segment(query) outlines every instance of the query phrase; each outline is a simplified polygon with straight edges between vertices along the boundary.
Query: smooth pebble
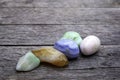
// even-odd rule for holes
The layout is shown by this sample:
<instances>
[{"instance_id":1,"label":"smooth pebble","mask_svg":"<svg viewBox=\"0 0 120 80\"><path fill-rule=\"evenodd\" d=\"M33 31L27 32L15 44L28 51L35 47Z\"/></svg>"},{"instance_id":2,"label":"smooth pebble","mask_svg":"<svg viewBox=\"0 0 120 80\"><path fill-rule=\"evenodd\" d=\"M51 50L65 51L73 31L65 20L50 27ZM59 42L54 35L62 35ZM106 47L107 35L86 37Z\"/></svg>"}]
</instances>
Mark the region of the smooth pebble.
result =
<instances>
[{"instance_id":1,"label":"smooth pebble","mask_svg":"<svg viewBox=\"0 0 120 80\"><path fill-rule=\"evenodd\" d=\"M101 43L99 38L93 35L91 35L89 36L84 39L83 40L80 46L80 47L82 54L87 55L91 55L98 51L100 47L100 45Z\"/></svg>"},{"instance_id":2,"label":"smooth pebble","mask_svg":"<svg viewBox=\"0 0 120 80\"><path fill-rule=\"evenodd\" d=\"M64 33L63 37L60 39L68 39L72 40L78 44L79 46L82 41L82 39L80 35L80 34L74 31L69 31L65 33Z\"/></svg>"},{"instance_id":3,"label":"smooth pebble","mask_svg":"<svg viewBox=\"0 0 120 80\"><path fill-rule=\"evenodd\" d=\"M79 51L80 53L78 45L73 41L68 39L62 39L58 41L54 44L54 48L64 53L68 58L69 59L73 59L78 57L79 55Z\"/></svg>"},{"instance_id":4,"label":"smooth pebble","mask_svg":"<svg viewBox=\"0 0 120 80\"><path fill-rule=\"evenodd\" d=\"M20 58L17 64L16 69L18 71L29 71L37 67L38 65L39 67L40 61L30 50L29 52Z\"/></svg>"},{"instance_id":5,"label":"smooth pebble","mask_svg":"<svg viewBox=\"0 0 120 80\"><path fill-rule=\"evenodd\" d=\"M37 50L32 50L32 51L34 54L35 55L39 58L41 62L44 62L49 63L56 66L61 67L68 65L69 62L68 61L67 57L61 52L57 50L52 47L45 47L41 48Z\"/></svg>"}]
</instances>

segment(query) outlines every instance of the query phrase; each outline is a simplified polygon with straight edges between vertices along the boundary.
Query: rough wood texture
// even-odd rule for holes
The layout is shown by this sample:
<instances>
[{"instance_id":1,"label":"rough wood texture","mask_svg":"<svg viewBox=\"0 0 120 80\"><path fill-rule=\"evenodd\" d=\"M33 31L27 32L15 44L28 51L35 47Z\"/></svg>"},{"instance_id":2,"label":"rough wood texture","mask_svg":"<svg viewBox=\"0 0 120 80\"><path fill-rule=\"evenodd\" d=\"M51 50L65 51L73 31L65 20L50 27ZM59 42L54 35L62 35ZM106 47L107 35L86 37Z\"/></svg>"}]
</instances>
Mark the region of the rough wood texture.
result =
<instances>
[{"instance_id":1,"label":"rough wood texture","mask_svg":"<svg viewBox=\"0 0 120 80\"><path fill-rule=\"evenodd\" d=\"M0 28L0 45L53 45L54 43L55 42L61 38L63 34L67 31L76 31L80 33L83 38L91 34L91 35L95 35L99 37L104 45L120 45L120 26L118 25L1 25Z\"/></svg>"},{"instance_id":2,"label":"rough wood texture","mask_svg":"<svg viewBox=\"0 0 120 80\"><path fill-rule=\"evenodd\" d=\"M120 8L98 8L100 9L92 8L0 8L0 24L120 24Z\"/></svg>"},{"instance_id":3,"label":"rough wood texture","mask_svg":"<svg viewBox=\"0 0 120 80\"><path fill-rule=\"evenodd\" d=\"M109 8L116 7L120 7L120 0L0 0L0 7L49 7L53 8L54 7L73 7L76 8L74 7L87 8Z\"/></svg>"},{"instance_id":4,"label":"rough wood texture","mask_svg":"<svg viewBox=\"0 0 120 80\"><path fill-rule=\"evenodd\" d=\"M96 54L90 57L86 57L82 56L75 60L70 61L70 62L69 66L62 68L53 67L52 65L45 64L41 64L38 68L30 72L16 72L15 69L16 64L19 58L19 57L23 56L26 52L32 49L36 49L41 47L40 46L36 47L35 46L31 46L25 47L21 46L15 47L17 46L6 46L0 47L0 54L1 52L0 61L0 76L2 80L27 80L25 79L34 80L59 80L63 79L70 80L68 79L75 80L81 79L84 80L119 80L120 76L120 63L119 65L120 59L120 53L119 55L120 49L120 45L114 46L102 46L99 52Z\"/></svg>"},{"instance_id":5,"label":"rough wood texture","mask_svg":"<svg viewBox=\"0 0 120 80\"><path fill-rule=\"evenodd\" d=\"M0 0L0 80L120 80L120 0ZM16 72L15 69L18 59L31 49L35 49L39 48L43 46L50 46L54 44L54 42L58 40L63 34L65 32L70 30L79 32L83 38L87 36L88 35L93 34L97 36L101 39L102 43L101 49L98 53L94 55L89 57L81 56L78 59L70 61L70 62L69 66L62 68L58 68L48 64L42 64L36 69L32 71L28 72Z\"/></svg>"}]
</instances>

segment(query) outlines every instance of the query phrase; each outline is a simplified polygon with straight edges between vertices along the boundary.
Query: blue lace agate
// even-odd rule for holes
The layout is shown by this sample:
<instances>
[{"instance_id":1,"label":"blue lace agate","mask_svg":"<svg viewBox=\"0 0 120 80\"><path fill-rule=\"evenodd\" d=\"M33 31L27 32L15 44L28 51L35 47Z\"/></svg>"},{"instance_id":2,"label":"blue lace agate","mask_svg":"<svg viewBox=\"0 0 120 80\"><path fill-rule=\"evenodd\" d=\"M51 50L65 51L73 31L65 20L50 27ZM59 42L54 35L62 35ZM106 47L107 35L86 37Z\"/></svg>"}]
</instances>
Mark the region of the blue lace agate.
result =
<instances>
[{"instance_id":1,"label":"blue lace agate","mask_svg":"<svg viewBox=\"0 0 120 80\"><path fill-rule=\"evenodd\" d=\"M77 43L72 40L66 39L62 39L58 41L54 44L54 48L64 53L68 58L69 59L73 59L78 57L80 52L79 49L78 45L77 44Z\"/></svg>"}]
</instances>

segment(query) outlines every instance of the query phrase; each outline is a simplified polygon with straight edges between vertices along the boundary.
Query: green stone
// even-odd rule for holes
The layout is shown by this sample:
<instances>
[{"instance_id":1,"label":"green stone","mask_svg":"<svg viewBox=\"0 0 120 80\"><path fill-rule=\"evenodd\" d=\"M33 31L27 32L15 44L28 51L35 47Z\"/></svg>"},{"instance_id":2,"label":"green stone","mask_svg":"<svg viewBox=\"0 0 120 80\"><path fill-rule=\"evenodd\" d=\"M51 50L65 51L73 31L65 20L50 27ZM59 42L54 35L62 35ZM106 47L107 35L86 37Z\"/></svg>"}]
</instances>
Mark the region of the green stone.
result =
<instances>
[{"instance_id":1,"label":"green stone","mask_svg":"<svg viewBox=\"0 0 120 80\"><path fill-rule=\"evenodd\" d=\"M61 39L70 39L74 41L79 45L81 44L82 40L82 39L79 33L73 31L69 31L65 33Z\"/></svg>"},{"instance_id":2,"label":"green stone","mask_svg":"<svg viewBox=\"0 0 120 80\"><path fill-rule=\"evenodd\" d=\"M38 65L39 67L40 61L30 50L29 52L20 58L17 64L16 69L18 71L29 71L37 67Z\"/></svg>"}]
</instances>

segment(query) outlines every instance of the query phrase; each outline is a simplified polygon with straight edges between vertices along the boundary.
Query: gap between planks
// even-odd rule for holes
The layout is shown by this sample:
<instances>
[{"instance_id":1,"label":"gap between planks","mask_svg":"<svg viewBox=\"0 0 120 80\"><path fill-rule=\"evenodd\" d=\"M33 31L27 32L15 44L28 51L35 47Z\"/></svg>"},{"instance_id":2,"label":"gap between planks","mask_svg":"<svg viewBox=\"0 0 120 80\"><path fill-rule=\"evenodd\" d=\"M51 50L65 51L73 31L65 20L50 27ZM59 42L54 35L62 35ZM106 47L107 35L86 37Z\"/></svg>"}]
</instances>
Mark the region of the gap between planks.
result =
<instances>
[{"instance_id":1,"label":"gap between planks","mask_svg":"<svg viewBox=\"0 0 120 80\"><path fill-rule=\"evenodd\" d=\"M44 46L54 46L54 44L47 44L39 45L35 45L31 44L33 45L29 44L31 45L25 44L26 45L21 45L17 44L19 45L13 45L15 44L11 45L6 44L8 45L2 45L0 44L1 47L5 47L3 46L8 47L16 47L14 46L18 47L22 47L26 46L24 47L28 46L28 47L32 46L36 47L34 46L38 47L41 46L39 47ZM100 46L120 46L119 44L117 45L118 44L113 45L115 44L106 44L104 45L104 44Z\"/></svg>"}]
</instances>

